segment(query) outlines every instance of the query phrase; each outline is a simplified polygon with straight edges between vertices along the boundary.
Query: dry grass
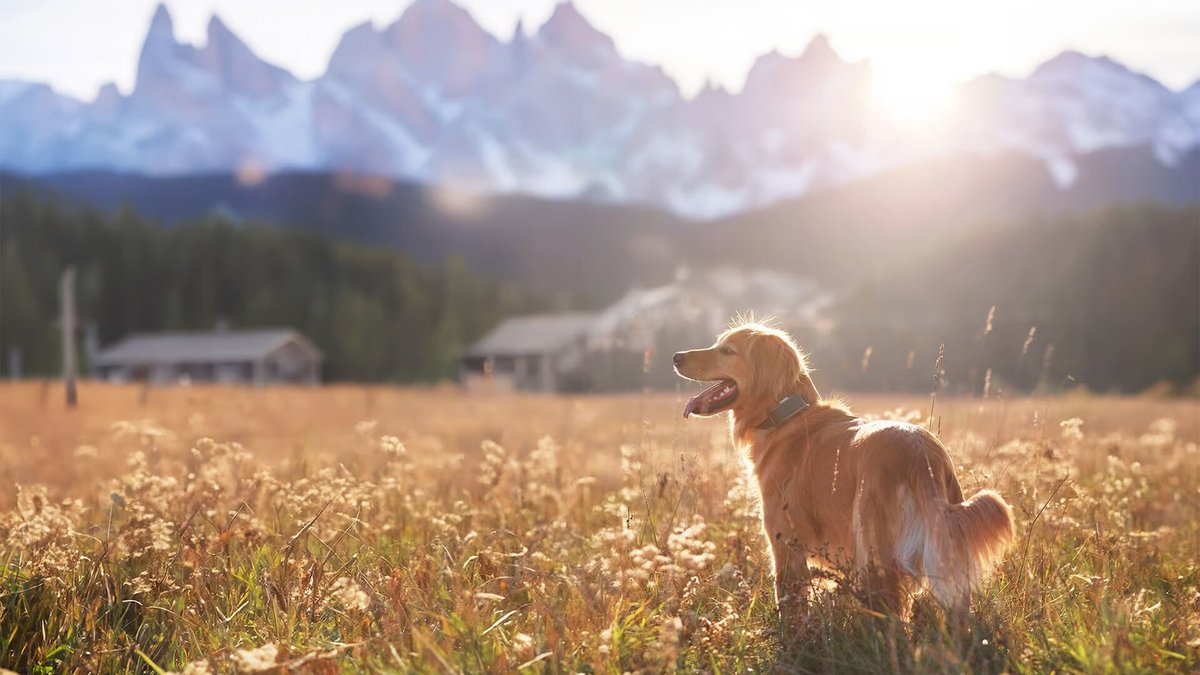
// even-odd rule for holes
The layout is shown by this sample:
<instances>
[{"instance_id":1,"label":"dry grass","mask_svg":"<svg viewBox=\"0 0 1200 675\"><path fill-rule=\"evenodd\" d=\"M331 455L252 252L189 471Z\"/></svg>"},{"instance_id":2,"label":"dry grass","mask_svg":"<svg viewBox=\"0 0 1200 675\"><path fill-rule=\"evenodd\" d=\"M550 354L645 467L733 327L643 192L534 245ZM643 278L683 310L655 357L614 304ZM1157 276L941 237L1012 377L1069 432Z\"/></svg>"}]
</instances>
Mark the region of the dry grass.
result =
<instances>
[{"instance_id":1,"label":"dry grass","mask_svg":"<svg viewBox=\"0 0 1200 675\"><path fill-rule=\"evenodd\" d=\"M308 390L154 389L143 404L140 389L87 385L80 410L63 411L57 391L26 384L0 386L0 479L20 488L0 496L0 665L23 672L333 672L686 671L1190 671L1200 662L1200 415L1195 402L1089 398L938 401L934 423L960 463L965 489L995 485L1015 506L1021 535L998 575L976 599L969 640L951 638L933 604L922 600L912 625L870 615L845 591L825 588L815 603L811 625L795 636L778 626L752 496L720 422L680 420L681 396L473 398L451 390L331 389ZM858 412L923 420L930 403L918 398L850 397Z\"/></svg>"}]
</instances>

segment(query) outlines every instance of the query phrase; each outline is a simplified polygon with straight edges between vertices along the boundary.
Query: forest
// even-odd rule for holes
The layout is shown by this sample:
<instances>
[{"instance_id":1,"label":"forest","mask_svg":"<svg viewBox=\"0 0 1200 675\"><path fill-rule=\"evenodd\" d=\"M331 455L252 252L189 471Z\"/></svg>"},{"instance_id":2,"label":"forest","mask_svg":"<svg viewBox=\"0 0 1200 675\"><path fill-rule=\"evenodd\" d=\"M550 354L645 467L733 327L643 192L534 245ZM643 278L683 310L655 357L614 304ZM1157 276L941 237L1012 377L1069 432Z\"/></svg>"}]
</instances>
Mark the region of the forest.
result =
<instances>
[{"instance_id":1,"label":"forest","mask_svg":"<svg viewBox=\"0 0 1200 675\"><path fill-rule=\"evenodd\" d=\"M934 387L960 393L1052 391L1084 386L1099 392L1137 392L1166 382L1174 392L1193 387L1200 370L1200 208L1145 203L1054 215L1026 216L969 226L940 223L882 234L879 227L847 228L842 241L814 215L794 225L821 248L800 251L789 272L814 274L838 298L831 309L832 329L821 332L789 325L812 356L824 386L847 390L928 391ZM606 301L579 293L552 293L525 269L484 271L456 253L415 259L398 247L351 242L263 221L234 220L220 213L164 226L127 205L104 211L21 192L0 201L0 372L9 373L9 353L19 350L24 376L58 373L60 357L57 288L59 274L70 265L76 268L80 325L93 328L103 346L133 332L212 328L222 321L236 328L287 326L303 331L324 351L326 381L430 382L454 376L458 354L507 315L534 311L602 308ZM580 257L570 241L543 232L507 242L508 247L560 251L560 267L572 261L578 275L595 278L611 265L629 265L608 253ZM671 260L678 265L704 265L708 254L679 249ZM729 263L754 264L744 256Z\"/></svg>"},{"instance_id":2,"label":"forest","mask_svg":"<svg viewBox=\"0 0 1200 675\"><path fill-rule=\"evenodd\" d=\"M538 307L536 300L510 284L486 280L469 272L461 259L450 255L441 264L414 263L401 253L271 227L262 223L235 224L221 217L200 218L169 230L145 219L126 206L108 214L93 209L65 209L52 202L21 195L0 203L0 344L7 370L10 350L19 348L25 376L56 374L61 359L57 291L59 275L70 265L76 268L80 326L94 325L103 346L133 332L213 328L221 320L233 327L294 327L308 336L325 352L324 379L366 381L429 381L452 376L460 349L508 314Z\"/></svg>"},{"instance_id":3,"label":"forest","mask_svg":"<svg viewBox=\"0 0 1200 675\"><path fill-rule=\"evenodd\" d=\"M1173 207L1144 203L992 223L927 241L924 253L904 257L870 279L844 289L837 304L837 335L817 357L845 388L865 390L930 391L934 372L942 386L959 393L983 394L1060 391L1082 387L1101 393L1136 393L1155 387L1177 392L1197 385L1200 361L1200 207ZM862 365L870 347L869 363Z\"/></svg>"}]
</instances>

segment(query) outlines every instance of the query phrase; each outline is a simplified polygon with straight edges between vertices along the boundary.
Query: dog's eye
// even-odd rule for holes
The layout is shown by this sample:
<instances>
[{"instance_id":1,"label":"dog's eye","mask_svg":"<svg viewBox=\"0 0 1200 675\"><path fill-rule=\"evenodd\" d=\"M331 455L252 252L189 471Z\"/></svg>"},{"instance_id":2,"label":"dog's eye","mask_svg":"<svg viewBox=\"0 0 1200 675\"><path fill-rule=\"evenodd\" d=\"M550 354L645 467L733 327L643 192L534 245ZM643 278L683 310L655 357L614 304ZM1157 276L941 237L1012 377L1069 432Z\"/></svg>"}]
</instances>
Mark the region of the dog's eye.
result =
<instances>
[{"instance_id":1,"label":"dog's eye","mask_svg":"<svg viewBox=\"0 0 1200 675\"><path fill-rule=\"evenodd\" d=\"M719 353L726 355L732 355L736 352L732 347L727 345L724 345L719 348Z\"/></svg>"}]
</instances>

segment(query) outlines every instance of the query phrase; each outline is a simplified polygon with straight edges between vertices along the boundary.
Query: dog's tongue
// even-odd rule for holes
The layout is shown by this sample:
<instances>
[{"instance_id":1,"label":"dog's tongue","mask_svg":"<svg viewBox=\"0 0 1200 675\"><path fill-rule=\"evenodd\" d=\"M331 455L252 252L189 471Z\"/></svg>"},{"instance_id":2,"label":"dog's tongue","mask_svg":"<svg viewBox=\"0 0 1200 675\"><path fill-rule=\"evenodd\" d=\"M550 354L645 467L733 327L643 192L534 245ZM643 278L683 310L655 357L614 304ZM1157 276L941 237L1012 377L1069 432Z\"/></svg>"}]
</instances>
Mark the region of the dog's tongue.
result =
<instances>
[{"instance_id":1,"label":"dog's tongue","mask_svg":"<svg viewBox=\"0 0 1200 675\"><path fill-rule=\"evenodd\" d=\"M721 381L703 391L690 399L685 406L683 415L686 420L693 412L699 411L702 413L706 412L711 399L718 392L729 383Z\"/></svg>"}]
</instances>

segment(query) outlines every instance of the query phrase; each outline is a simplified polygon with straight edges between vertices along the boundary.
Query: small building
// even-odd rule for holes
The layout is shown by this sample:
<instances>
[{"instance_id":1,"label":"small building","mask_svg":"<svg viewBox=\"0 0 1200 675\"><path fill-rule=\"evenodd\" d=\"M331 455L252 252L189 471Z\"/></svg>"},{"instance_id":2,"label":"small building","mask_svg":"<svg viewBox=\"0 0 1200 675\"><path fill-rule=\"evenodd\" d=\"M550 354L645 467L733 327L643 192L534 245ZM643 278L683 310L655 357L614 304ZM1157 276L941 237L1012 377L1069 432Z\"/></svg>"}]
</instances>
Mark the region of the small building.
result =
<instances>
[{"instance_id":1,"label":"small building","mask_svg":"<svg viewBox=\"0 0 1200 675\"><path fill-rule=\"evenodd\" d=\"M675 351L707 345L736 317L750 310L790 330L808 346L817 345L829 331L832 296L811 279L775 271L715 267L693 275L682 269L673 283L647 288L634 288L603 310L593 313L546 314L509 318L468 349L460 362L460 379L469 389L561 391L627 391L649 388L668 389L679 385L669 357Z\"/></svg>"},{"instance_id":2,"label":"small building","mask_svg":"<svg viewBox=\"0 0 1200 675\"><path fill-rule=\"evenodd\" d=\"M596 318L593 313L570 312L566 313L519 316L507 319L466 350L461 361L461 379L468 388L507 391L577 391L589 388L584 359L588 334Z\"/></svg>"},{"instance_id":3,"label":"small building","mask_svg":"<svg viewBox=\"0 0 1200 675\"><path fill-rule=\"evenodd\" d=\"M130 335L101 351L91 360L94 373L99 378L114 382L145 381L160 383L185 382L210 382L264 385L269 384L314 384L319 382L322 354L314 344L297 331L289 329L265 329L261 330L222 330L199 332L177 332Z\"/></svg>"}]
</instances>

